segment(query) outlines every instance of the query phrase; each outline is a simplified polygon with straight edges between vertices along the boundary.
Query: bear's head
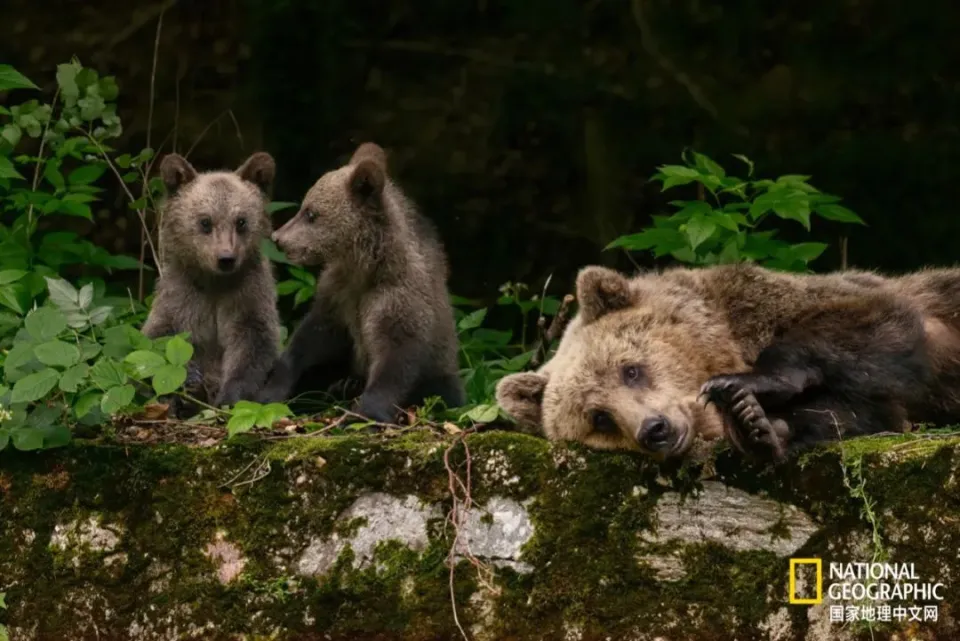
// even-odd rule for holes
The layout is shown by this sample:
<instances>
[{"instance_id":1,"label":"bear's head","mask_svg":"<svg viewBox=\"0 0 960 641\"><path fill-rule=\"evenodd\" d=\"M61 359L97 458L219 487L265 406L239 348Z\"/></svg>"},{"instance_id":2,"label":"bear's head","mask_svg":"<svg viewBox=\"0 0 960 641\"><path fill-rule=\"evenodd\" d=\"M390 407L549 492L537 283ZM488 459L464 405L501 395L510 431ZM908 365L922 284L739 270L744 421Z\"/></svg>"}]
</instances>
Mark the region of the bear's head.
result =
<instances>
[{"instance_id":1,"label":"bear's head","mask_svg":"<svg viewBox=\"0 0 960 641\"><path fill-rule=\"evenodd\" d=\"M388 217L385 189L388 180L386 156L382 148L372 143L364 143L358 147L347 165L326 173L313 185L304 198L300 211L273 235L273 240L292 262L302 265L317 265L354 255L358 251L365 255L371 251Z\"/></svg>"},{"instance_id":2,"label":"bear's head","mask_svg":"<svg viewBox=\"0 0 960 641\"><path fill-rule=\"evenodd\" d=\"M548 439L578 441L595 448L639 450L660 458L683 456L699 437L709 440L723 436L722 422L715 409L698 398L700 387L710 376L743 368L739 352L725 325L693 290L653 275L630 279L603 267L587 267L580 272L577 281L578 315L565 333L553 358L539 371L513 374L499 381L496 400L523 427L540 429Z\"/></svg>"},{"instance_id":3,"label":"bear's head","mask_svg":"<svg viewBox=\"0 0 960 641\"><path fill-rule=\"evenodd\" d=\"M190 270L220 276L236 274L260 258L260 243L273 229L265 208L275 175L275 161L268 153L253 153L235 172L223 171L197 172L185 158L177 154L166 154L160 165L160 172L168 194L161 218L160 241L164 262L172 262Z\"/></svg>"}]
</instances>

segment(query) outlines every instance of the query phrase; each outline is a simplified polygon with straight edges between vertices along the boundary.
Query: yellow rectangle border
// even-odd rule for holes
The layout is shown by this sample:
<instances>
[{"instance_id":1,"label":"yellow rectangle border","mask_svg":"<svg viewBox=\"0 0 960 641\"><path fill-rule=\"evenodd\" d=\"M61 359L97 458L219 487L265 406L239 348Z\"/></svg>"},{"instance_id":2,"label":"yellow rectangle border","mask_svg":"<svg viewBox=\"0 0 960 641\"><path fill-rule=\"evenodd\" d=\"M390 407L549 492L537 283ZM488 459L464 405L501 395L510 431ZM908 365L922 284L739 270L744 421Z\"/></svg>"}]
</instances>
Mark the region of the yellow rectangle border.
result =
<instances>
[{"instance_id":1,"label":"yellow rectangle border","mask_svg":"<svg viewBox=\"0 0 960 641\"><path fill-rule=\"evenodd\" d=\"M790 604L805 605L819 605L822 601L822 559L816 558L802 558L800 559L790 559L789 566L789 592L788 599ZM796 598L796 568L800 565L815 565L816 569L816 599L802 599Z\"/></svg>"}]
</instances>

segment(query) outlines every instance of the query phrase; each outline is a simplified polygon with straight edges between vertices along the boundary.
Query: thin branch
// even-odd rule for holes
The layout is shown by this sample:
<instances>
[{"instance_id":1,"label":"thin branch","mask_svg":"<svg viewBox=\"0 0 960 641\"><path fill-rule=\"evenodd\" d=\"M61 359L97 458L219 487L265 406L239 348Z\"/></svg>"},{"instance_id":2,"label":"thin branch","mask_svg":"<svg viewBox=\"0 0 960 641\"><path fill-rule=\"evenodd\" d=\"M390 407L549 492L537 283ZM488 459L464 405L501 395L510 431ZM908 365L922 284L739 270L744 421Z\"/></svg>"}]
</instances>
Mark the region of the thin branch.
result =
<instances>
[{"instance_id":1,"label":"thin branch","mask_svg":"<svg viewBox=\"0 0 960 641\"><path fill-rule=\"evenodd\" d=\"M159 14L155 36L149 94L148 117L146 132L146 147L151 149L156 77L159 48L165 9L162 9ZM140 237L140 253L139 257L140 263L138 277L138 301L143 302L145 294L145 267L146 237L150 232L144 219L141 224ZM150 166L143 174L141 197L145 197L149 192L149 184L148 177Z\"/></svg>"}]
</instances>

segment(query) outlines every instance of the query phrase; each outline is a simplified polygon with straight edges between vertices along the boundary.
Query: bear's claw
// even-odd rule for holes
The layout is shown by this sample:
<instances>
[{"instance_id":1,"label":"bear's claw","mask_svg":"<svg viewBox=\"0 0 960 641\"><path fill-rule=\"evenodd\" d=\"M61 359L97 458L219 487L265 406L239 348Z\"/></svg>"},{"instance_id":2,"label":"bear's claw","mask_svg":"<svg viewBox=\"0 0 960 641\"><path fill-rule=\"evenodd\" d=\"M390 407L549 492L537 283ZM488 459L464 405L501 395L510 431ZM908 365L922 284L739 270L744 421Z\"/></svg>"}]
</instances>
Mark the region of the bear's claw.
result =
<instances>
[{"instance_id":1,"label":"bear's claw","mask_svg":"<svg viewBox=\"0 0 960 641\"><path fill-rule=\"evenodd\" d=\"M753 450L767 450L777 461L785 457L785 441L788 431L783 421L777 420L771 421L748 384L744 386L741 379L735 375L715 377L702 386L700 394L707 397L707 403L713 402L724 416L730 440L740 451L745 451L747 443Z\"/></svg>"}]
</instances>

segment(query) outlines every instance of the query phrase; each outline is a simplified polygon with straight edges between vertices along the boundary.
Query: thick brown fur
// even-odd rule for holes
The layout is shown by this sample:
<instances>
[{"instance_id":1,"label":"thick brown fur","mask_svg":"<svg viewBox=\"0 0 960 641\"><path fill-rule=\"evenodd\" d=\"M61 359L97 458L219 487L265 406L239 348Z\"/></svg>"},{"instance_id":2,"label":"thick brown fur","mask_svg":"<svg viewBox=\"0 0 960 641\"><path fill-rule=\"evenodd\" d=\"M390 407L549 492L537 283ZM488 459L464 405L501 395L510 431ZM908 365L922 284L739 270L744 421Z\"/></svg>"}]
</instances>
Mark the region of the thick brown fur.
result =
<instances>
[{"instance_id":1,"label":"thick brown fur","mask_svg":"<svg viewBox=\"0 0 960 641\"><path fill-rule=\"evenodd\" d=\"M347 165L323 175L306 194L300 211L272 237L292 261L301 265L322 266L313 306L294 333L261 398L266 401L288 398L307 369L326 369L328 382L347 372L341 367L346 363L351 373L365 381L356 413L381 422L392 422L399 408L421 403L426 397L439 396L449 408L464 404L464 390L458 374L458 343L447 286L448 268L444 249L432 224L424 218L388 175L385 152L373 143L360 145Z\"/></svg>"},{"instance_id":2,"label":"thick brown fur","mask_svg":"<svg viewBox=\"0 0 960 641\"><path fill-rule=\"evenodd\" d=\"M677 268L629 279L606 268L586 267L578 277L579 314L559 344L555 357L538 371L508 376L499 383L496 396L506 411L528 427L539 425L548 438L580 441L601 449L634 449L665 457L683 455L697 436L710 439L724 435L739 449L778 459L813 443L859 433L902 429L906 422L957 422L960 414L960 269L929 270L894 278L870 272L849 271L822 275L785 274L747 264L699 269Z\"/></svg>"},{"instance_id":3,"label":"thick brown fur","mask_svg":"<svg viewBox=\"0 0 960 641\"><path fill-rule=\"evenodd\" d=\"M168 193L160 222L160 248L163 276L157 283L155 299L142 333L152 338L188 331L195 351L191 369L202 377L202 388L207 401L217 406L254 399L279 351L279 318L276 306L275 281L269 261L260 251L261 241L271 233L271 223L264 207L275 175L275 163L271 156L262 152L251 155L236 172L224 171L197 172L186 159L174 153L166 156L159 167Z\"/></svg>"}]
</instances>

